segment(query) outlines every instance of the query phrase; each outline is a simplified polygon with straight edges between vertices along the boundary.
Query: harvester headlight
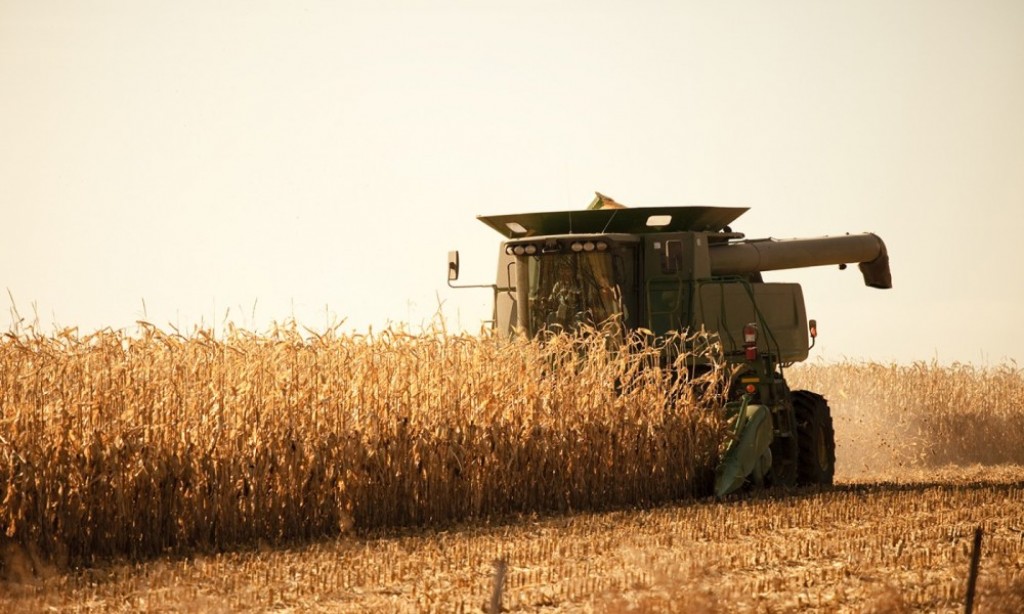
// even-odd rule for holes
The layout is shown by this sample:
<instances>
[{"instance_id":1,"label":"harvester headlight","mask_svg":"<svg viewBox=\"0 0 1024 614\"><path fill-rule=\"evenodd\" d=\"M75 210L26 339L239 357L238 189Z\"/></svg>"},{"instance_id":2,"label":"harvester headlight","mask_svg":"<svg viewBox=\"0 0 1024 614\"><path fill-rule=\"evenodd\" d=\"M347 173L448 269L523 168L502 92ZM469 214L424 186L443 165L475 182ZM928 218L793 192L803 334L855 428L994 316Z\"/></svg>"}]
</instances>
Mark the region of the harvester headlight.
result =
<instances>
[{"instance_id":1,"label":"harvester headlight","mask_svg":"<svg viewBox=\"0 0 1024 614\"><path fill-rule=\"evenodd\" d=\"M608 246L605 242L597 242L596 244L596 248L598 252L603 252L607 250Z\"/></svg>"},{"instance_id":2,"label":"harvester headlight","mask_svg":"<svg viewBox=\"0 0 1024 614\"><path fill-rule=\"evenodd\" d=\"M587 252L591 252L595 250L595 246L594 242L588 241L583 244L583 250Z\"/></svg>"},{"instance_id":3,"label":"harvester headlight","mask_svg":"<svg viewBox=\"0 0 1024 614\"><path fill-rule=\"evenodd\" d=\"M513 247L511 246L507 246L505 250L505 253L509 255L512 255L513 253Z\"/></svg>"},{"instance_id":4,"label":"harvester headlight","mask_svg":"<svg viewBox=\"0 0 1024 614\"><path fill-rule=\"evenodd\" d=\"M525 253L528 255L532 255L536 253L537 252L537 248L534 244L530 244L525 246Z\"/></svg>"},{"instance_id":5,"label":"harvester headlight","mask_svg":"<svg viewBox=\"0 0 1024 614\"><path fill-rule=\"evenodd\" d=\"M575 242L571 244L571 250L574 252L579 252L583 250L583 244L579 242Z\"/></svg>"},{"instance_id":6,"label":"harvester headlight","mask_svg":"<svg viewBox=\"0 0 1024 614\"><path fill-rule=\"evenodd\" d=\"M513 249L513 253L518 256L524 255L525 251L525 250L524 246L520 245L516 245Z\"/></svg>"}]
</instances>

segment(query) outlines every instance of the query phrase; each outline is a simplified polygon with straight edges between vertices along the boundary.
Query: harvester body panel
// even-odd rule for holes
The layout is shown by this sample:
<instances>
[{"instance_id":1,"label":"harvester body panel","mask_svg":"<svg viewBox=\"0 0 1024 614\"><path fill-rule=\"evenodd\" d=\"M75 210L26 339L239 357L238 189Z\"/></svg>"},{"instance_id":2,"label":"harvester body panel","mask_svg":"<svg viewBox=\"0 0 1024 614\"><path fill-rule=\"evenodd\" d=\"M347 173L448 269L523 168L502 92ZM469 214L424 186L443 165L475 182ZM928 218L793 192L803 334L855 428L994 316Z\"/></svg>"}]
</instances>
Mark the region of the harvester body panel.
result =
<instances>
[{"instance_id":1,"label":"harvester body panel","mask_svg":"<svg viewBox=\"0 0 1024 614\"><path fill-rule=\"evenodd\" d=\"M808 328L802 291L798 283L749 283L745 281L712 281L701 283L697 295L694 324L707 330L716 332L727 356L744 352L743 329L749 322L758 324L764 334L758 335L756 345L759 354L775 355L780 363L791 363L805 360L809 354Z\"/></svg>"}]
</instances>

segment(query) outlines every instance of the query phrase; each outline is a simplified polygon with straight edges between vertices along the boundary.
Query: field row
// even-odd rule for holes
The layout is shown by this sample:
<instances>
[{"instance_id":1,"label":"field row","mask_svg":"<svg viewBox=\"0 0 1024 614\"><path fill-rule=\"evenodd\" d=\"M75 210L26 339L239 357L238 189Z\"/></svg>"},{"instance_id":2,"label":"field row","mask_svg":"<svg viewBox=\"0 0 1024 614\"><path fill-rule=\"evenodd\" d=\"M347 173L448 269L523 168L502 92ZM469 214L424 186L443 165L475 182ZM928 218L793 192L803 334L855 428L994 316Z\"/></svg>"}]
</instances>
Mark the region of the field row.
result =
<instances>
[{"instance_id":1,"label":"field row","mask_svg":"<svg viewBox=\"0 0 1024 614\"><path fill-rule=\"evenodd\" d=\"M1024 532L1019 511L1024 507L1024 468L978 468L915 473L901 482L866 481L842 484L827 492L774 493L723 502L705 500L641 510L525 518L500 525L471 524L444 531L419 531L327 540L306 546L103 567L68 575L32 575L0 597L0 609L81 612L148 611L485 612L493 596L496 560L507 563L501 603L506 612L614 612L963 612L973 532L979 525L984 530L976 612L1013 614L1024 610Z\"/></svg>"}]
</instances>

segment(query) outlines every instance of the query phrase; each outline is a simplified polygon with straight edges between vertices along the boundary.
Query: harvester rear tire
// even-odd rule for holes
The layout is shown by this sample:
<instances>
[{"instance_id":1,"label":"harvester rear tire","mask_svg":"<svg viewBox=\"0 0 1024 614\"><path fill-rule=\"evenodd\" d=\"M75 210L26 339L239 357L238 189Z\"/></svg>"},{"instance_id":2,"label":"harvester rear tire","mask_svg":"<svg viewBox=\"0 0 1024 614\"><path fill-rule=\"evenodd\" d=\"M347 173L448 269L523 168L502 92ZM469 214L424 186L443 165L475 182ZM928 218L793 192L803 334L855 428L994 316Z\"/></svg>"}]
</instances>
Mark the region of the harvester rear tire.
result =
<instances>
[{"instance_id":1,"label":"harvester rear tire","mask_svg":"<svg viewBox=\"0 0 1024 614\"><path fill-rule=\"evenodd\" d=\"M797 427L799 452L798 457L798 485L833 485L835 462L835 444L833 423L829 407L825 397L812 392L800 390L791 392Z\"/></svg>"}]
</instances>

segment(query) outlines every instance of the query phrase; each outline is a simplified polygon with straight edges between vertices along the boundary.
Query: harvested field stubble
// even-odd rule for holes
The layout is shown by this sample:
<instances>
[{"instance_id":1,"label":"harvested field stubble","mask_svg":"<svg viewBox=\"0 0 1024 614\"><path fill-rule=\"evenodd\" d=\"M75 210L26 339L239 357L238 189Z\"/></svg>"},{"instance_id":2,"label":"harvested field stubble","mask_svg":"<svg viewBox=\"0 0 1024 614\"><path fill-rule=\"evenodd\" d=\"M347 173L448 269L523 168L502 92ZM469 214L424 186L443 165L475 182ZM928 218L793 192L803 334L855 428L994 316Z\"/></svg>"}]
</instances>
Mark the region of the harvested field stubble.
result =
<instances>
[{"instance_id":1,"label":"harvested field stubble","mask_svg":"<svg viewBox=\"0 0 1024 614\"><path fill-rule=\"evenodd\" d=\"M397 329L369 335L301 335L294 324L261 336L232 328L221 341L203 330L186 338L142 323L139 336L104 330L93 335L9 333L0 341L0 482L4 487L0 509L0 546L16 546L43 559L76 565L115 555L138 559L166 553L221 549L258 542L275 543L380 527L447 524L458 520L524 512L594 509L671 500L708 492L724 428L719 410L727 378L719 365L698 379L676 378L656 367L660 350L636 336L626 350L610 351L600 336L554 337L544 344L438 333L410 334ZM691 339L689 344L707 347L706 341Z\"/></svg>"},{"instance_id":2,"label":"harvested field stubble","mask_svg":"<svg viewBox=\"0 0 1024 614\"><path fill-rule=\"evenodd\" d=\"M831 490L757 494L727 501L691 501L647 509L532 517L492 525L473 523L446 530L376 531L360 538L343 537L296 548L275 548L90 568L77 573L27 581L0 591L0 611L123 612L155 611L462 612L488 611L497 559L507 561L502 612L639 612L690 613L739 612L962 613L974 528L982 525L985 534L975 613L1019 614L1024 603L1024 542L1019 511L1024 503L1024 468L949 468L899 482L841 485Z\"/></svg>"}]
</instances>

